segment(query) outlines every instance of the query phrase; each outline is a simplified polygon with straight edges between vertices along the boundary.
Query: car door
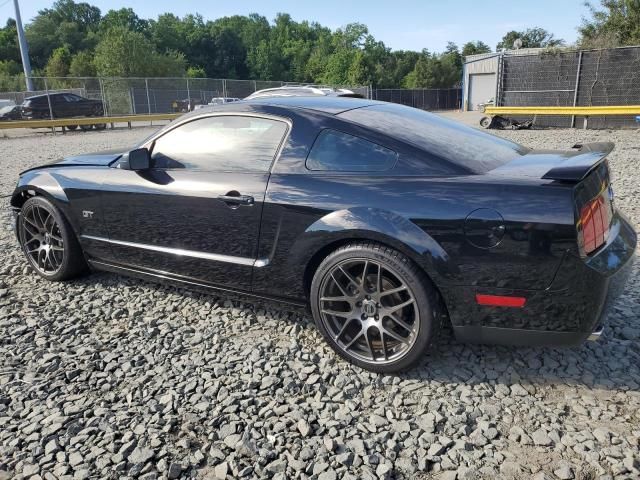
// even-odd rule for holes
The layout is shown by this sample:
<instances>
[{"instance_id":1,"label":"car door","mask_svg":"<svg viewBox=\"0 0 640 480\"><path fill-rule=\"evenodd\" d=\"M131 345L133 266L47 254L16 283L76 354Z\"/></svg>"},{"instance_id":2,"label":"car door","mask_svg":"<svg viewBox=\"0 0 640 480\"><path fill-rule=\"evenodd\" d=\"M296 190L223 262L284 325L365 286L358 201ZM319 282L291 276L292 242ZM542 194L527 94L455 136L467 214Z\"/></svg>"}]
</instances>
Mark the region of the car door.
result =
<instances>
[{"instance_id":1,"label":"car door","mask_svg":"<svg viewBox=\"0 0 640 480\"><path fill-rule=\"evenodd\" d=\"M76 95L67 93L68 94L64 94L64 115L67 117L84 116L90 113L87 107L83 98Z\"/></svg>"},{"instance_id":2,"label":"car door","mask_svg":"<svg viewBox=\"0 0 640 480\"><path fill-rule=\"evenodd\" d=\"M141 172L111 167L104 178L102 204L114 262L233 288L250 290L253 267L266 265L266 259L256 258L263 202L271 165L290 126L281 119L244 115L213 115L183 123L165 133L150 144L152 168Z\"/></svg>"},{"instance_id":3,"label":"car door","mask_svg":"<svg viewBox=\"0 0 640 480\"><path fill-rule=\"evenodd\" d=\"M49 96L50 100L45 99L44 103L48 110L48 102L50 101L52 113L54 118L64 118L66 115L66 108L65 104L66 104L64 97L63 99L63 94L53 94Z\"/></svg>"}]
</instances>

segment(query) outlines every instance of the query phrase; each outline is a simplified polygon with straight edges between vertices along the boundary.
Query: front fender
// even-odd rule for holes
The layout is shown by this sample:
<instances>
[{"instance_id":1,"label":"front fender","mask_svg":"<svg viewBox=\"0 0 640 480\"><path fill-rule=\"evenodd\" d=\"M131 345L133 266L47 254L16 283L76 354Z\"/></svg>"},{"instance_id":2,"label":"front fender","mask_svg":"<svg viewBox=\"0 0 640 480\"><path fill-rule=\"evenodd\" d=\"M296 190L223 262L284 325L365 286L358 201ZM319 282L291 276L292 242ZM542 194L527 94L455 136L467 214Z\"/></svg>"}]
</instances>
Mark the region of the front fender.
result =
<instances>
[{"instance_id":1,"label":"front fender","mask_svg":"<svg viewBox=\"0 0 640 480\"><path fill-rule=\"evenodd\" d=\"M437 283L439 279L448 277L456 271L456 266L452 263L448 254L431 236L408 219L389 211L375 208L363 207L355 207L330 213L311 224L293 246L291 258L301 258L307 257L305 264L328 245L348 239L363 239L380 242L396 249L407 255L426 271L429 276Z\"/></svg>"},{"instance_id":2,"label":"front fender","mask_svg":"<svg viewBox=\"0 0 640 480\"><path fill-rule=\"evenodd\" d=\"M17 208L21 207L28 197L34 194L43 196L51 200L63 209L68 205L69 200L62 186L58 181L49 171L43 170L34 170L22 174L14 191L11 198L11 205Z\"/></svg>"}]
</instances>

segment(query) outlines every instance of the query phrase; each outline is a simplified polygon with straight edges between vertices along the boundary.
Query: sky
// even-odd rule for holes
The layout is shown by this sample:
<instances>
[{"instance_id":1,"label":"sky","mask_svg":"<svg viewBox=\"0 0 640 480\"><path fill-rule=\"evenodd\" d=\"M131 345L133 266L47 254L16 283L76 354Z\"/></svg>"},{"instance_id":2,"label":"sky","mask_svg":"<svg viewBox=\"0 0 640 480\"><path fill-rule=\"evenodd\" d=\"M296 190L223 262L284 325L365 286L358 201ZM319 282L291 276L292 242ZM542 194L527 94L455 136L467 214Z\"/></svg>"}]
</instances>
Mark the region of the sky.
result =
<instances>
[{"instance_id":1,"label":"sky","mask_svg":"<svg viewBox=\"0 0 640 480\"><path fill-rule=\"evenodd\" d=\"M265 0L182 0L178 2L169 0L140 1L88 0L89 3L99 7L104 15L108 10L131 6L141 18L155 18L159 13L170 12L180 16L192 13L200 13L205 19L209 19L238 14L258 13L272 20L278 12L288 13L297 21L305 20L314 21L333 29L355 22L365 23L374 37L393 49L429 50L435 52L443 51L448 41L453 41L460 46L468 41L482 40L493 49L507 31L539 26L570 43L576 42L577 28L588 12L583 0L459 0L455 1L413 0L380 1L342 0L322 0L318 1L284 0L273 1ZM27 23L39 10L52 6L53 0L21 0L22 23ZM9 17L14 17L12 0L0 0L0 25L4 25Z\"/></svg>"}]
</instances>

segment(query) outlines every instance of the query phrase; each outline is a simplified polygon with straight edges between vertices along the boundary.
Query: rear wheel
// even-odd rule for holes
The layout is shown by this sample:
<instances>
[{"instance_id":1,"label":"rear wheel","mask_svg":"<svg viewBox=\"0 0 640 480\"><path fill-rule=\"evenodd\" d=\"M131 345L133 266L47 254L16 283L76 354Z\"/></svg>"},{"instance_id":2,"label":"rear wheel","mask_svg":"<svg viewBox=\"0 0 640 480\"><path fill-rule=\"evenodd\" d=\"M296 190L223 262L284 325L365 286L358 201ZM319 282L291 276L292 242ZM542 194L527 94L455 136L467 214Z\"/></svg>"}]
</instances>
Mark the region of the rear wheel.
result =
<instances>
[{"instance_id":1,"label":"rear wheel","mask_svg":"<svg viewBox=\"0 0 640 480\"><path fill-rule=\"evenodd\" d=\"M490 126L492 121L491 117L485 116L481 118L480 122L480 126L483 128L488 129Z\"/></svg>"},{"instance_id":2,"label":"rear wheel","mask_svg":"<svg viewBox=\"0 0 640 480\"><path fill-rule=\"evenodd\" d=\"M104 130L106 127L107 126L106 123L97 123L99 124L95 124L94 127L97 130Z\"/></svg>"},{"instance_id":3,"label":"rear wheel","mask_svg":"<svg viewBox=\"0 0 640 480\"><path fill-rule=\"evenodd\" d=\"M93 125L89 124L83 124L79 127L84 131L89 131L93 129Z\"/></svg>"},{"instance_id":4,"label":"rear wheel","mask_svg":"<svg viewBox=\"0 0 640 480\"><path fill-rule=\"evenodd\" d=\"M311 305L315 323L328 342L336 352L349 361L366 369L378 372L394 372L413 367L424 355L439 329L440 316L437 312L438 302L435 290L426 276L403 254L384 246L368 243L353 243L340 248L332 253L320 264L313 278L311 289Z\"/></svg>"},{"instance_id":5,"label":"rear wheel","mask_svg":"<svg viewBox=\"0 0 640 480\"><path fill-rule=\"evenodd\" d=\"M69 130L73 131L77 129L78 127L78 125L68 125L65 127Z\"/></svg>"},{"instance_id":6,"label":"rear wheel","mask_svg":"<svg viewBox=\"0 0 640 480\"><path fill-rule=\"evenodd\" d=\"M30 264L40 276L52 281L65 280L75 277L86 270L86 263L80 246L67 220L57 208L48 200L42 197L34 197L27 200L21 209L18 224L18 235L22 249Z\"/></svg>"}]
</instances>

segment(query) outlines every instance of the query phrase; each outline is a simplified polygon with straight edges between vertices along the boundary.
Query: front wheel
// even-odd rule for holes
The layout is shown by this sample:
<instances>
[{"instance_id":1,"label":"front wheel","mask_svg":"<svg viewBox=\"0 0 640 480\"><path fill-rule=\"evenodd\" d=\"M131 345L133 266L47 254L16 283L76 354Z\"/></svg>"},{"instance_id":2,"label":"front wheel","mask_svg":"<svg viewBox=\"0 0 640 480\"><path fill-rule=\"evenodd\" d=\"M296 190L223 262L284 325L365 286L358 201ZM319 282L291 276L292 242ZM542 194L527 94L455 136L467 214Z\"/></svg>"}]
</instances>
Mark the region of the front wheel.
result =
<instances>
[{"instance_id":1,"label":"front wheel","mask_svg":"<svg viewBox=\"0 0 640 480\"><path fill-rule=\"evenodd\" d=\"M23 251L29 263L40 276L53 281L66 280L77 276L86 270L86 263L80 246L69 223L60 211L48 200L43 197L32 197L25 202L21 209L17 224L19 240Z\"/></svg>"},{"instance_id":2,"label":"front wheel","mask_svg":"<svg viewBox=\"0 0 640 480\"><path fill-rule=\"evenodd\" d=\"M408 369L420 361L439 330L440 320L437 295L434 287L421 270L406 256L390 248L378 244L366 243L352 243L338 249L325 258L316 271L311 286L311 305L315 323L327 341L337 353L350 362L368 370L385 373Z\"/></svg>"}]
</instances>

